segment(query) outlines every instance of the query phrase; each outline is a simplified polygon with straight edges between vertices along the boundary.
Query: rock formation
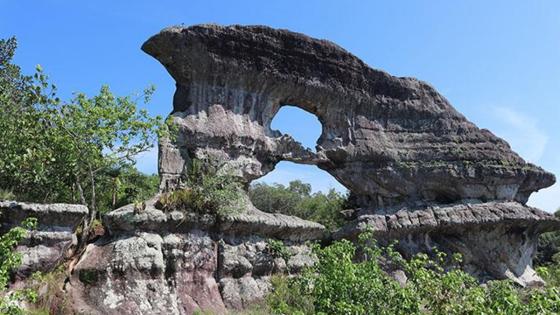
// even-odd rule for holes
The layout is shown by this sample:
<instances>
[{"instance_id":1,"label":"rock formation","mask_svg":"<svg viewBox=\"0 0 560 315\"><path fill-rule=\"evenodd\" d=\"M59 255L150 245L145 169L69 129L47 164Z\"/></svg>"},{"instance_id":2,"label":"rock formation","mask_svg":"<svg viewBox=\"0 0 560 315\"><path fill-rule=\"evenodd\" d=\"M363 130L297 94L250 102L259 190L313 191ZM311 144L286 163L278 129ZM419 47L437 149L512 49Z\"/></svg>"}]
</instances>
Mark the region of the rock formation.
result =
<instances>
[{"instance_id":1,"label":"rock formation","mask_svg":"<svg viewBox=\"0 0 560 315\"><path fill-rule=\"evenodd\" d=\"M67 288L72 298L77 313L99 314L191 314L197 310L211 311L216 314L226 313L226 308L241 309L252 303L261 301L270 288L269 278L273 273L296 272L315 261L309 248L302 243L308 240L321 239L324 229L321 225L289 216L264 214L260 216L247 214L216 221L213 216L188 213L181 211L163 212L155 207L152 199L141 213L135 213L133 204L114 211L105 216L104 223L110 234L88 246L84 254L74 269ZM290 257L279 257L268 243L271 238L280 240L291 254Z\"/></svg>"},{"instance_id":2,"label":"rock formation","mask_svg":"<svg viewBox=\"0 0 560 315\"><path fill-rule=\"evenodd\" d=\"M555 176L527 162L512 151L507 143L487 130L479 129L451 106L447 100L428 84L413 78L399 78L371 68L356 57L329 41L313 39L302 34L260 26L233 26L199 25L190 27L171 27L150 38L141 48L160 61L176 81L177 86L171 115L180 132L177 140L161 142L159 167L163 190L181 187L190 159L214 158L223 161L247 184L271 171L278 162L283 160L315 165L331 174L349 189L358 206L358 218L334 237L352 236L366 222L372 222L379 238L400 238L402 251L409 254L438 245L441 250L462 252L468 258L470 271L481 278L510 278L525 286L539 280L530 267L537 234L560 226L549 214L524 206L531 193L554 183ZM314 153L304 148L290 137L270 128L271 121L282 105L294 105L316 115L324 127ZM487 264L488 257L501 257Z\"/></svg>"},{"instance_id":3,"label":"rock formation","mask_svg":"<svg viewBox=\"0 0 560 315\"><path fill-rule=\"evenodd\" d=\"M165 187L176 187L190 159L210 156L229 161L246 183L270 172L279 160L316 165L333 175L356 196L360 206L377 211L388 211L397 206L455 202L463 199L527 201L530 193L554 183L554 176L538 167L527 163L511 150L508 144L487 130L480 129L455 110L442 95L426 83L413 78L399 78L369 67L357 58L331 42L311 38L301 34L259 26L201 26L167 28L147 41L141 48L162 63L177 82L172 115L180 130L179 140L161 143L159 165ZM270 129L271 121L282 105L297 106L316 115L322 124L323 130L317 144L317 153L309 152L291 138Z\"/></svg>"},{"instance_id":4,"label":"rock formation","mask_svg":"<svg viewBox=\"0 0 560 315\"><path fill-rule=\"evenodd\" d=\"M51 271L63 260L68 256L68 251L72 245L76 245L77 240L75 233L76 228L88 213L87 207L82 205L58 204L44 204L26 203L11 201L0 201L0 236L15 226L19 226L22 221L30 217L36 218L38 223L37 229L29 232L26 238L18 245L17 249L22 255L22 264L16 272L16 279L20 280L25 278L37 271L46 272Z\"/></svg>"},{"instance_id":5,"label":"rock formation","mask_svg":"<svg viewBox=\"0 0 560 315\"><path fill-rule=\"evenodd\" d=\"M162 140L159 145L159 168L162 192L176 190L184 185L188 167L193 159L217 159L245 185L273 170L277 163L283 160L315 165L331 174L349 189L357 204L354 220L331 237L352 239L368 226L381 241L399 240L399 249L406 255L435 249L464 254L466 270L482 280L510 278L524 286L541 281L531 268L536 239L540 232L560 228L560 222L548 214L525 205L531 193L555 182L553 175L525 161L512 151L507 143L487 130L479 129L453 108L447 100L426 83L412 78L398 78L370 67L335 44L296 33L259 26L233 26L199 25L167 28L147 41L141 48L162 63L175 80L177 86L171 116L178 129L178 137ZM139 210L133 204L111 212L103 220L109 234L88 246L75 267L67 287L78 312L112 314L191 314L199 308L223 314L229 308L239 309L263 298L270 286L268 279L272 274L298 270L315 261L304 241L326 239L324 226L294 217L262 212L249 203L243 213L221 217L178 211L163 212L152 199ZM290 137L270 128L271 121L282 105L294 105L316 115L324 127L314 153ZM281 242L291 254L288 258L275 253L270 238Z\"/></svg>"}]
</instances>

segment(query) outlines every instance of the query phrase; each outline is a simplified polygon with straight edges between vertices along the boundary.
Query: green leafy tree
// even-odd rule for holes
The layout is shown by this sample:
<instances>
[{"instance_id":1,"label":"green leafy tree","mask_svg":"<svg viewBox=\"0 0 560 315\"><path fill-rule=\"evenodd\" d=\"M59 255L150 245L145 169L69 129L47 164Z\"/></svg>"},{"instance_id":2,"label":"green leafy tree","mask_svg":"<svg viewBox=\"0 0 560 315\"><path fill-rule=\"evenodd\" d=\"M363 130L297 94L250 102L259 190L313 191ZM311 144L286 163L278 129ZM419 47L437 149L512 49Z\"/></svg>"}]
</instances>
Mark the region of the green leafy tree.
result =
<instances>
[{"instance_id":1,"label":"green leafy tree","mask_svg":"<svg viewBox=\"0 0 560 315\"><path fill-rule=\"evenodd\" d=\"M335 229L341 226L345 222L340 212L346 204L347 196L332 189L325 193L321 192L311 193L311 185L303 182L299 180L291 181L288 186L279 184L270 185L263 183L257 183L251 186L249 190L250 199L257 208L263 211L274 213L280 213L297 216L301 218L321 223L330 229Z\"/></svg>"},{"instance_id":2,"label":"green leafy tree","mask_svg":"<svg viewBox=\"0 0 560 315\"><path fill-rule=\"evenodd\" d=\"M137 103L141 100L147 104L154 90L152 86L136 97L126 96L115 96L106 85L100 88L99 94L90 97L82 93L77 93L70 101L62 102L56 97L56 87L49 82L39 66L33 76L22 75L19 67L11 63L17 44L14 38L0 41L0 136L3 140L0 144L0 188L11 191L20 199L32 201L77 201L88 206L90 213L84 227L85 236L102 205L99 201L99 187L108 183L110 170L126 168L134 164L134 158L140 153L152 148L157 137L167 133L167 128L161 117L150 117L146 110L139 109Z\"/></svg>"},{"instance_id":3,"label":"green leafy tree","mask_svg":"<svg viewBox=\"0 0 560 315\"><path fill-rule=\"evenodd\" d=\"M159 176L155 174L147 175L140 172L131 165L126 165L119 168L114 168L107 170L105 179L109 182L103 186L109 188L102 191L103 195L101 199L100 211L103 212L121 207L122 206L136 202L145 200L156 195L158 191L159 180Z\"/></svg>"}]
</instances>

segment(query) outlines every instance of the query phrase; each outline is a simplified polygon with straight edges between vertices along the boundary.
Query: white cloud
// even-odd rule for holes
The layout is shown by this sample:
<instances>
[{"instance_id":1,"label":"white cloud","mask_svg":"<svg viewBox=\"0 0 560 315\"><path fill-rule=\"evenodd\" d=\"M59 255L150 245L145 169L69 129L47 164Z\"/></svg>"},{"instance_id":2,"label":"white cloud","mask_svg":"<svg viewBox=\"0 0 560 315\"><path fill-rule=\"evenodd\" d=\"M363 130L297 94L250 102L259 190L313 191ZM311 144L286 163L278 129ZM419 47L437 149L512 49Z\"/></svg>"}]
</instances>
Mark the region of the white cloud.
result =
<instances>
[{"instance_id":1,"label":"white cloud","mask_svg":"<svg viewBox=\"0 0 560 315\"><path fill-rule=\"evenodd\" d=\"M496 107L494 110L494 115L501 124L491 130L497 134L509 142L513 150L519 153L526 160L533 163L538 163L545 151L549 138L547 134L540 128L537 120L530 116L507 107Z\"/></svg>"}]
</instances>

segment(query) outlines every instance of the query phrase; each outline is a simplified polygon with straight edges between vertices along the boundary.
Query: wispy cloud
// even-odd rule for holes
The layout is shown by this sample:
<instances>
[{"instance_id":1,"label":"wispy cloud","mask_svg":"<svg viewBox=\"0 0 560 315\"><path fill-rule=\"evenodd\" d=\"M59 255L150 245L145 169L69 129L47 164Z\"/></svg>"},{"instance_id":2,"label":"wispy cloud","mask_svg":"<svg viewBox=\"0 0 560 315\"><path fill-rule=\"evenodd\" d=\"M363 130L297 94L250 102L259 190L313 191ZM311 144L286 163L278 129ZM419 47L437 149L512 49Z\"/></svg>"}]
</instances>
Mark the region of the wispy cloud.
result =
<instances>
[{"instance_id":1,"label":"wispy cloud","mask_svg":"<svg viewBox=\"0 0 560 315\"><path fill-rule=\"evenodd\" d=\"M495 107L493 113L496 119L501 123L499 127L494 130L499 136L509 142L514 151L518 152L523 158L533 163L537 163L542 157L545 151L549 138L545 131L539 127L538 120L527 114L519 112L507 107Z\"/></svg>"}]
</instances>

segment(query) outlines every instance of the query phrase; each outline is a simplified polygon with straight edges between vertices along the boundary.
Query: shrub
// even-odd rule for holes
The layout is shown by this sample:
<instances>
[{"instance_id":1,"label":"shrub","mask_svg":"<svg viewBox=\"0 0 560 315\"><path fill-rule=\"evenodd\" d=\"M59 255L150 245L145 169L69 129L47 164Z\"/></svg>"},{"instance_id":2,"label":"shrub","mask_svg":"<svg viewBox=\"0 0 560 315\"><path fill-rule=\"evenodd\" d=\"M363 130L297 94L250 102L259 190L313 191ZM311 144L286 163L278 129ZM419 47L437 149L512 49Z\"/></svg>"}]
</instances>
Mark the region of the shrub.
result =
<instances>
[{"instance_id":1,"label":"shrub","mask_svg":"<svg viewBox=\"0 0 560 315\"><path fill-rule=\"evenodd\" d=\"M35 292L31 290L19 290L9 293L4 292L9 283L11 272L20 266L22 259L21 254L16 252L15 249L18 243L26 237L28 229L33 229L36 225L36 219L32 218L29 218L22 222L21 226L10 229L8 232L0 236L0 314L23 314L23 311L18 306L17 302L24 299L34 300L36 296Z\"/></svg>"},{"instance_id":2,"label":"shrub","mask_svg":"<svg viewBox=\"0 0 560 315\"><path fill-rule=\"evenodd\" d=\"M431 257L425 254L419 254L408 260L403 259L392 247L380 248L366 235L357 246L346 240L338 241L324 248L315 247L314 251L318 257L318 262L304 271L300 277L291 279L284 277L274 281L274 290L267 299L269 307L274 314L345 314L488 314L558 314L560 310L560 292L557 286L549 286L543 289L521 290L509 281L491 281L482 287L475 278L459 269L460 256L449 257L445 254L437 251ZM381 266L382 260L384 265L402 269L406 274L408 279L406 285L402 285L388 275Z\"/></svg>"},{"instance_id":3,"label":"shrub","mask_svg":"<svg viewBox=\"0 0 560 315\"><path fill-rule=\"evenodd\" d=\"M72 314L71 305L67 292L64 291L64 284L67 276L65 272L65 265L60 265L55 270L46 273L40 272L35 272L27 282L26 287L34 292L37 292L37 296L35 301L27 310L26 314L33 314L37 315L41 314Z\"/></svg>"},{"instance_id":4,"label":"shrub","mask_svg":"<svg viewBox=\"0 0 560 315\"><path fill-rule=\"evenodd\" d=\"M266 212L292 215L323 224L330 230L335 230L343 225L344 219L340 212L343 210L347 201L347 196L332 189L327 193L319 192L315 193L311 193L311 185L298 180L290 182L287 186L279 184L270 185L263 183L257 183L251 186L249 190L249 196L254 205L259 209Z\"/></svg>"},{"instance_id":5,"label":"shrub","mask_svg":"<svg viewBox=\"0 0 560 315\"><path fill-rule=\"evenodd\" d=\"M289 249L281 240L269 239L267 241L267 249L272 256L276 258L280 258L284 259L287 263L292 254Z\"/></svg>"},{"instance_id":6,"label":"shrub","mask_svg":"<svg viewBox=\"0 0 560 315\"><path fill-rule=\"evenodd\" d=\"M11 190L5 189L0 188L0 201L3 200L14 200L15 198L15 196Z\"/></svg>"},{"instance_id":7,"label":"shrub","mask_svg":"<svg viewBox=\"0 0 560 315\"><path fill-rule=\"evenodd\" d=\"M204 169L200 160L193 160L187 174L186 187L176 191L162 194L157 202L156 207L166 211L180 210L181 211L190 211L201 214L209 213L224 216L230 215L242 212L245 207L245 196L242 190L241 185L236 177L227 172L223 172L221 167L210 161L204 161Z\"/></svg>"}]
</instances>

